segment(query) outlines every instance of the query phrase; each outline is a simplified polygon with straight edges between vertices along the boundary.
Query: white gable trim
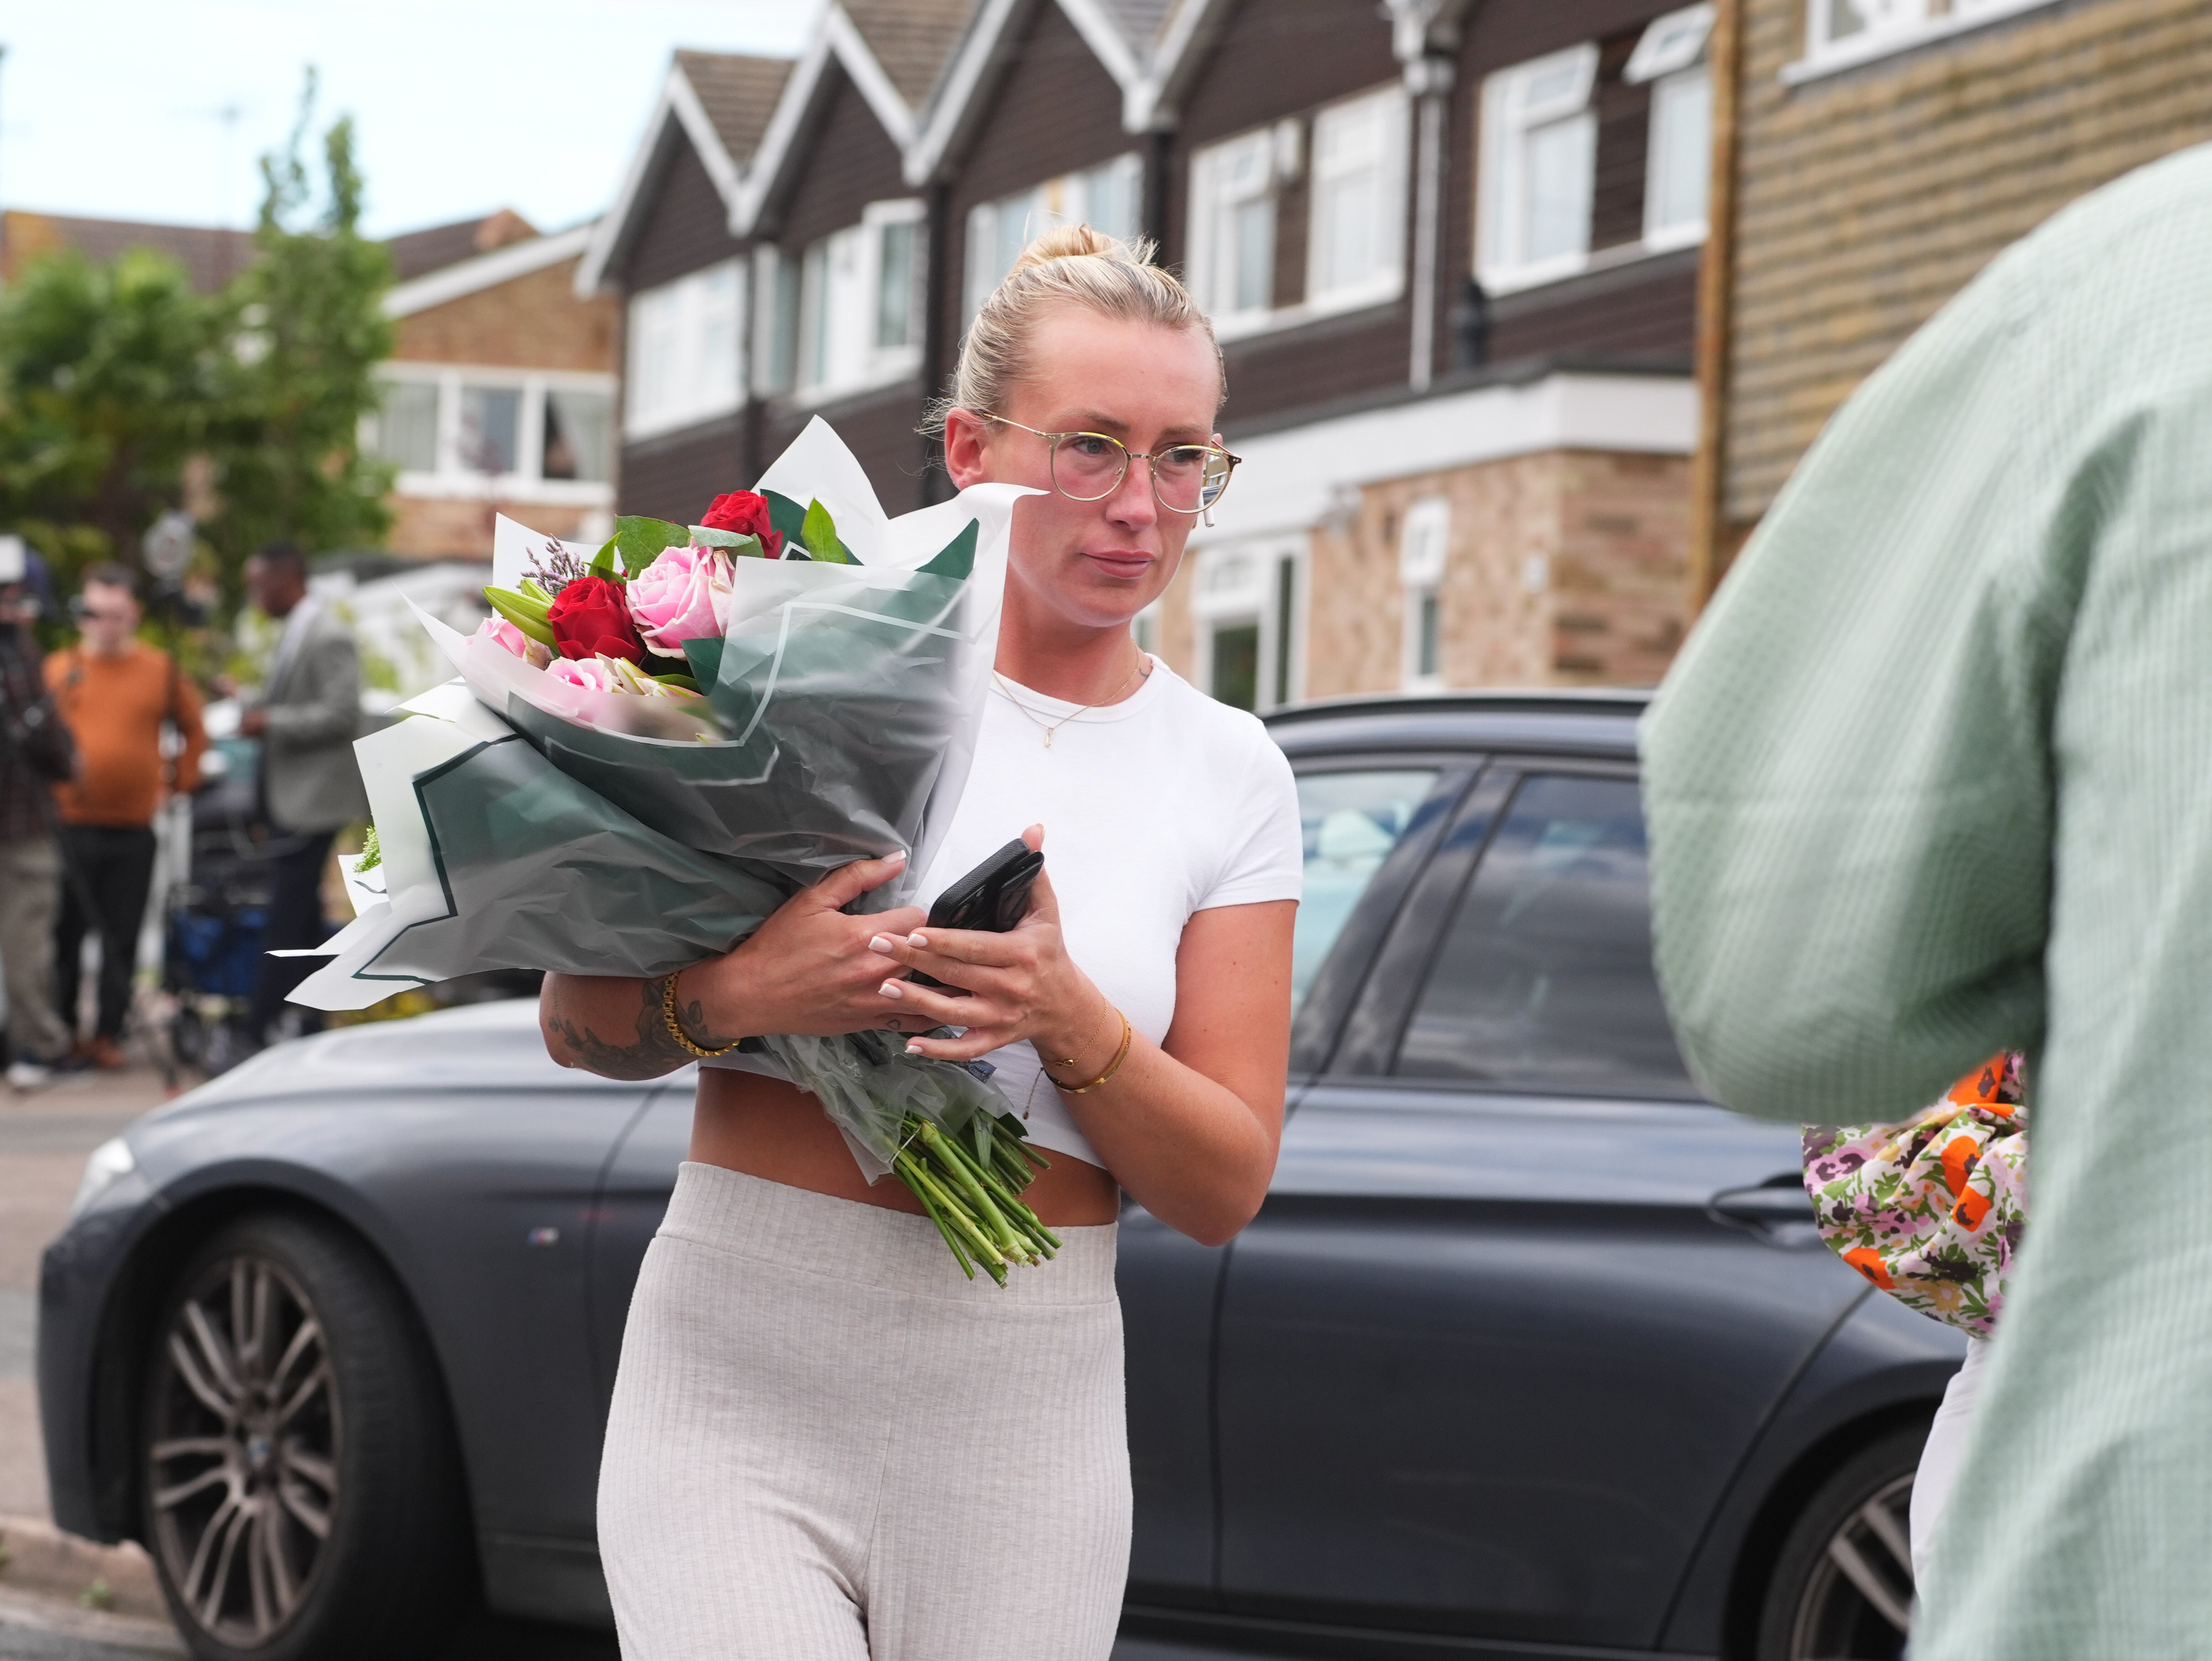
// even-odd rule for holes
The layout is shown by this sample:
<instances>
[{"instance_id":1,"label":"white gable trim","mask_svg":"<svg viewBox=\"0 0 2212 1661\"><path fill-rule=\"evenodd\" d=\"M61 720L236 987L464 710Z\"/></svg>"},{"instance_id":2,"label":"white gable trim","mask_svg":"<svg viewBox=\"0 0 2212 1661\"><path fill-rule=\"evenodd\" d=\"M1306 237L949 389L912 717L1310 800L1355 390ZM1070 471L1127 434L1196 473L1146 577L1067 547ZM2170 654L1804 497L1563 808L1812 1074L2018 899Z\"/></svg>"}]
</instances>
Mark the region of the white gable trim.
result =
<instances>
[{"instance_id":1,"label":"white gable trim","mask_svg":"<svg viewBox=\"0 0 2212 1661\"><path fill-rule=\"evenodd\" d=\"M1025 0L985 0L971 23L904 159L904 176L908 186L918 188L931 181L954 144L983 114L975 101L979 89L1004 48L1006 30Z\"/></svg>"},{"instance_id":2,"label":"white gable trim","mask_svg":"<svg viewBox=\"0 0 2212 1661\"><path fill-rule=\"evenodd\" d=\"M678 63L672 63L641 143L635 150L614 204L598 222L597 232L575 277L578 296L588 297L601 287L612 257L630 228L633 214L643 206L641 199L668 122L672 119L680 125L726 204L734 204L740 189L740 176Z\"/></svg>"},{"instance_id":3,"label":"white gable trim","mask_svg":"<svg viewBox=\"0 0 2212 1661\"><path fill-rule=\"evenodd\" d=\"M841 6L832 3L811 44L788 80L757 153L753 165L732 202L729 226L732 235L744 239L753 234L819 92L822 79L833 57L848 75L902 155L915 140L915 119Z\"/></svg>"},{"instance_id":4,"label":"white gable trim","mask_svg":"<svg viewBox=\"0 0 2212 1661\"><path fill-rule=\"evenodd\" d=\"M1091 0L1057 0L1061 9L1109 72L1125 92L1140 82L1144 67L1121 29Z\"/></svg>"},{"instance_id":5,"label":"white gable trim","mask_svg":"<svg viewBox=\"0 0 2212 1661\"><path fill-rule=\"evenodd\" d=\"M1225 0L1185 0L1176 12L1152 65L1125 97L1124 127L1132 133L1174 125L1177 114L1176 103L1201 63L1229 7Z\"/></svg>"},{"instance_id":6,"label":"white gable trim","mask_svg":"<svg viewBox=\"0 0 2212 1661\"><path fill-rule=\"evenodd\" d=\"M391 289L381 304L386 317L399 319L518 278L582 253L592 242L597 224L589 222L563 232L507 246L430 272Z\"/></svg>"}]
</instances>

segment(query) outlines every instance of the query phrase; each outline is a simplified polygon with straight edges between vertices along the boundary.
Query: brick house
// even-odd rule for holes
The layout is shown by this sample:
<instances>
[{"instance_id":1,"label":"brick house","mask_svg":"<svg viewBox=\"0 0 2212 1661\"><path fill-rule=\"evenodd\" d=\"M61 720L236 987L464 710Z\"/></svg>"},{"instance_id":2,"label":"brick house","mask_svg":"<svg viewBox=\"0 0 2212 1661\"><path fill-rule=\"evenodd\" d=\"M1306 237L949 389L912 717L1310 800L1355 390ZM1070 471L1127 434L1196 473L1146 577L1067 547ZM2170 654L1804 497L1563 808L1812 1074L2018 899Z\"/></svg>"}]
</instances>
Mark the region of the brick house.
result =
<instances>
[{"instance_id":1,"label":"brick house","mask_svg":"<svg viewBox=\"0 0 2212 1661\"><path fill-rule=\"evenodd\" d=\"M1903 0L1878 8L1842 0L1724 0L1716 34L1717 121L1724 139L1716 177L1715 255L1699 368L1708 413L1697 490L1695 555L1703 587L1722 572L1825 422L1859 382L1998 252L2070 201L2146 161L2212 137L2212 106L2203 81L2212 56L2212 12L2192 0Z\"/></svg>"},{"instance_id":2,"label":"brick house","mask_svg":"<svg viewBox=\"0 0 2212 1661\"><path fill-rule=\"evenodd\" d=\"M384 301L397 332L393 355L379 370L386 389L382 410L367 426L371 447L398 467L390 550L409 557L488 558L494 516L501 512L550 534L588 539L611 528L614 487L612 416L616 385L616 306L610 297L578 297L573 277L592 232L590 225L544 236L511 210L406 234L389 242L398 280Z\"/></svg>"},{"instance_id":3,"label":"brick house","mask_svg":"<svg viewBox=\"0 0 2212 1661\"><path fill-rule=\"evenodd\" d=\"M1707 153L1704 54L1711 9L1651 0L1498 0L1481 7L1404 0L1386 9L1337 0L950 0L931 6L836 4L754 129L763 135L732 192L726 260L750 255L751 327L725 352L750 358L723 450L752 472L812 412L837 423L895 508L947 488L915 430L975 305L1030 234L1059 218L1152 236L1214 317L1230 370L1224 433L1248 465L1142 634L1170 663L1223 697L1252 706L1395 688L1654 680L1686 624L1686 465L1696 429L1692 344ZM647 289L623 271L654 243L665 186L624 195L579 276L626 288L634 331ZM628 472L622 501L645 508L662 487ZM688 487L684 504L727 484L726 471Z\"/></svg>"}]
</instances>

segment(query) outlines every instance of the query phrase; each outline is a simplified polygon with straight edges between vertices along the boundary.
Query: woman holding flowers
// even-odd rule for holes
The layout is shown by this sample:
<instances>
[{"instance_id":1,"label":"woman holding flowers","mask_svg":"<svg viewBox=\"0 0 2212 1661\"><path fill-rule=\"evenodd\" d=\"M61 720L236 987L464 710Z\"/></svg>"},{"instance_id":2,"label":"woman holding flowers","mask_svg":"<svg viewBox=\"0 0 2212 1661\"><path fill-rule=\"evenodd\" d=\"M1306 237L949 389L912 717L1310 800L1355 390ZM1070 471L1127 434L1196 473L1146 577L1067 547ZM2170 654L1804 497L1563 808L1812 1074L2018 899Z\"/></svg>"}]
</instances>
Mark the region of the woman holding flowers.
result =
<instances>
[{"instance_id":1,"label":"woman holding flowers","mask_svg":"<svg viewBox=\"0 0 2212 1661\"><path fill-rule=\"evenodd\" d=\"M662 981L549 977L543 1025L555 1058L617 1077L657 1076L705 1053L690 1154L635 1293L603 1459L599 1540L625 1653L633 1661L758 1657L761 1661L1105 1661L1118 1621L1131 1523L1114 1240L1121 1191L1196 1240L1224 1242L1257 1210L1276 1160L1288 1045L1290 946L1301 873L1298 818L1288 764L1255 719L1211 701L1136 648L1130 621L1168 587L1197 515L1220 495L1233 465L1212 429L1224 387L1212 331L1182 286L1135 250L1080 228L1036 241L972 324L942 417L947 467L959 486L994 480L1036 488L1017 508L994 684L969 784L918 895L927 899L1016 834L1048 854L1027 916L1006 934L927 929L918 909L848 916L846 905L902 873L899 858L855 862L795 897L737 950ZM868 1183L817 1104L730 1048L750 1034L842 1034L870 1028L908 1034L911 1054L981 1061L1050 1164L1024 1196L1064 1244L1055 1260L994 1284L962 1279L915 1195L897 1183Z\"/></svg>"}]
</instances>

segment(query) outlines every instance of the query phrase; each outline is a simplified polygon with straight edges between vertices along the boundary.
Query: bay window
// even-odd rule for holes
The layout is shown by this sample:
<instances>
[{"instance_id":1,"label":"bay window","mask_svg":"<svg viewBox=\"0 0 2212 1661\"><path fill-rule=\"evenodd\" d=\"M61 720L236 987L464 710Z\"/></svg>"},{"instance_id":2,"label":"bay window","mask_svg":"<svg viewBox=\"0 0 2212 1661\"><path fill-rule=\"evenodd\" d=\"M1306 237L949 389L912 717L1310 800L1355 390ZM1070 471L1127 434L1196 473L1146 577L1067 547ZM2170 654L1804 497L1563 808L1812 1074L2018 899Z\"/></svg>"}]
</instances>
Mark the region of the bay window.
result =
<instances>
[{"instance_id":1,"label":"bay window","mask_svg":"<svg viewBox=\"0 0 2212 1661\"><path fill-rule=\"evenodd\" d=\"M1028 242L1046 230L1062 224L1086 223L1105 234L1129 241L1141 234L1142 173L1139 155L1130 151L1092 167L1051 178L1021 192L973 207L968 214L965 234L965 315L970 318L1007 274Z\"/></svg>"},{"instance_id":2,"label":"bay window","mask_svg":"<svg viewBox=\"0 0 2212 1661\"><path fill-rule=\"evenodd\" d=\"M745 300L745 272L742 263L733 259L635 294L629 303L625 430L628 437L641 438L727 414L740 406L743 388L742 326Z\"/></svg>"},{"instance_id":3,"label":"bay window","mask_svg":"<svg viewBox=\"0 0 2212 1661\"><path fill-rule=\"evenodd\" d=\"M546 501L602 505L612 500L614 380L612 376L401 362L383 365L380 409L364 423L365 447L398 468L399 492L416 496L530 496Z\"/></svg>"},{"instance_id":4,"label":"bay window","mask_svg":"<svg viewBox=\"0 0 2212 1661\"><path fill-rule=\"evenodd\" d=\"M1304 644L1301 545L1296 541L1209 546L1200 557L1192 599L1197 630L1197 684L1218 701L1245 709L1264 711L1289 704L1302 696Z\"/></svg>"}]
</instances>

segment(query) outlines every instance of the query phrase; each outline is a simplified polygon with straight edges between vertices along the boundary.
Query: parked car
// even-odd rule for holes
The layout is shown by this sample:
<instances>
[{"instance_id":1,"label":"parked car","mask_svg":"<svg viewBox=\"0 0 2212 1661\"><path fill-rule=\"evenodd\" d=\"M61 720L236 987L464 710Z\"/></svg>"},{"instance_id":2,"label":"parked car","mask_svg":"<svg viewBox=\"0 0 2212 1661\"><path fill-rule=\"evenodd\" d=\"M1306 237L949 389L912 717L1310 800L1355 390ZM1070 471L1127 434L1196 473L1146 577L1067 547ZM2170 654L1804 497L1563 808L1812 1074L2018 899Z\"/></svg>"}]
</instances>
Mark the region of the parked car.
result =
<instances>
[{"instance_id":1,"label":"parked car","mask_svg":"<svg viewBox=\"0 0 2212 1661\"><path fill-rule=\"evenodd\" d=\"M1645 1654L1823 1661L1900 1655L1911 1600L1905 1508L1923 1431L1963 1341L1871 1292L1817 1241L1801 1185L1796 1129L1741 1119L1702 1100L1678 1057L1652 979L1633 735L1640 695L1387 700L1295 710L1271 724L1299 773L1308 858L1287 1129L1267 1203L1228 1247L1203 1248L1130 1207L1121 1238L1136 1524L1123 1645L1126 1655ZM688 1141L692 1077L625 1084L560 1069L545 1058L530 1004L510 1001L332 1033L268 1052L140 1122L93 1157L70 1222L44 1258L38 1367L55 1518L80 1535L145 1541L194 1653L234 1658L416 1654L459 1601L584 1625L608 1620L592 1536L595 1463L630 1288Z\"/></svg>"}]
</instances>

